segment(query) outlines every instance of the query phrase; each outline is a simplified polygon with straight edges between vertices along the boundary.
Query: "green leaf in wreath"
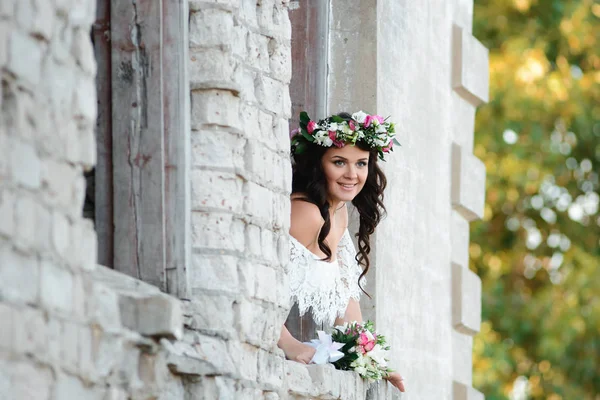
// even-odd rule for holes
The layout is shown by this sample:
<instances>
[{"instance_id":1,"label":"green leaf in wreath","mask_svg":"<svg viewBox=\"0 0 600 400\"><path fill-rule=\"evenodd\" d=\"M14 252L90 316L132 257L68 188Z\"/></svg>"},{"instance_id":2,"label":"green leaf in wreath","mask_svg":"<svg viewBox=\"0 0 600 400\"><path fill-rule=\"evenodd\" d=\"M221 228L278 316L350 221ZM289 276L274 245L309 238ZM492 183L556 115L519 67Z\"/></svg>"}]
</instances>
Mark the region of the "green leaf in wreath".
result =
<instances>
[{"instance_id":1,"label":"green leaf in wreath","mask_svg":"<svg viewBox=\"0 0 600 400\"><path fill-rule=\"evenodd\" d=\"M314 137L309 134L303 129L301 129L302 136L307 140L312 143L315 140Z\"/></svg>"},{"instance_id":2,"label":"green leaf in wreath","mask_svg":"<svg viewBox=\"0 0 600 400\"><path fill-rule=\"evenodd\" d=\"M310 119L306 111L302 111L299 116L300 120L301 123L305 125L310 121Z\"/></svg>"}]
</instances>

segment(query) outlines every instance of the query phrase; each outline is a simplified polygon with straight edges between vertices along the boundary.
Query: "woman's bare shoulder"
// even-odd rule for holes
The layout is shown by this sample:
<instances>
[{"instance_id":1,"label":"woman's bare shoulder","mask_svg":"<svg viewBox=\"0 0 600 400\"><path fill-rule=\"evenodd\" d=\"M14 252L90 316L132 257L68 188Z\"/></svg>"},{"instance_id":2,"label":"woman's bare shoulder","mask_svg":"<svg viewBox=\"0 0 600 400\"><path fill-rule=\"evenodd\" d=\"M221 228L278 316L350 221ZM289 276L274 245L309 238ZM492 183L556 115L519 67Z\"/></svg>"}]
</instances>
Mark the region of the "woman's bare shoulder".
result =
<instances>
[{"instance_id":1,"label":"woman's bare shoulder","mask_svg":"<svg viewBox=\"0 0 600 400\"><path fill-rule=\"evenodd\" d=\"M292 197L291 206L290 234L304 246L308 247L315 242L317 238L324 221L318 208L315 204Z\"/></svg>"}]
</instances>

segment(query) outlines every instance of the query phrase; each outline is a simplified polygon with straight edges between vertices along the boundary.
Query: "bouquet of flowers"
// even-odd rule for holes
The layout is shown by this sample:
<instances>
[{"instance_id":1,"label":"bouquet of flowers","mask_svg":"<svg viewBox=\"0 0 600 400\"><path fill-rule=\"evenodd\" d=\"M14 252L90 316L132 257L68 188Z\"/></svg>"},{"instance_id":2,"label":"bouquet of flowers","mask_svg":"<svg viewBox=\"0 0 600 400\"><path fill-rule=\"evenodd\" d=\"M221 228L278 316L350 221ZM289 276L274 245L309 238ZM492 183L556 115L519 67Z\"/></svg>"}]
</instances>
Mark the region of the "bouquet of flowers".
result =
<instances>
[{"instance_id":1,"label":"bouquet of flowers","mask_svg":"<svg viewBox=\"0 0 600 400\"><path fill-rule=\"evenodd\" d=\"M384 336L376 332L372 322L368 321L362 324L355 321L336 327L332 335L328 335L321 331L318 332L319 339L312 340L309 344L318 349L312 362L319 364L330 362L338 369L345 370L353 370L371 382L385 378L394 371L387 366L389 347Z\"/></svg>"}]
</instances>

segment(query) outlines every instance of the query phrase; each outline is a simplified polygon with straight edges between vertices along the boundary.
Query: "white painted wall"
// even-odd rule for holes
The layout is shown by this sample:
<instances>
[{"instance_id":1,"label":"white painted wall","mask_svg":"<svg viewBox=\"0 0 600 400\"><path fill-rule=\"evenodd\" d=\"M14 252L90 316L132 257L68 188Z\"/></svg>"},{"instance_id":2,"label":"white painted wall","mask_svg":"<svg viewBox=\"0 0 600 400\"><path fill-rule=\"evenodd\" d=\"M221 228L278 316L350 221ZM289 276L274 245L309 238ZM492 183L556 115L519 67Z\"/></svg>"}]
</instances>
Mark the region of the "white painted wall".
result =
<instances>
[{"instance_id":1,"label":"white painted wall","mask_svg":"<svg viewBox=\"0 0 600 400\"><path fill-rule=\"evenodd\" d=\"M329 112L362 110L391 117L397 124L398 139L402 145L391 154L383 167L388 179L385 202L389 214L376 230L372 259L374 266L368 287L374 298L360 301L366 318L375 320L378 329L388 335L392 344L394 364L405 377L408 390L405 399L452 399L474 398L480 395L471 389L471 368L472 335L477 331L480 317L480 281L468 272L468 221L481 215L485 176L483 167L472 155L475 106L487 98L487 53L471 35L472 2L372 0L340 1L333 0L330 42ZM452 157L453 142L458 144L465 169L453 174ZM476 306L470 309L457 303L461 295ZM453 34L454 25L463 27L464 36ZM456 67L464 67L465 75L456 74ZM470 320L466 330L461 318ZM453 319L453 303L458 320ZM453 285L458 286L453 300ZM462 272L465 278L462 282L458 278ZM356 220L351 228L357 229Z\"/></svg>"}]
</instances>

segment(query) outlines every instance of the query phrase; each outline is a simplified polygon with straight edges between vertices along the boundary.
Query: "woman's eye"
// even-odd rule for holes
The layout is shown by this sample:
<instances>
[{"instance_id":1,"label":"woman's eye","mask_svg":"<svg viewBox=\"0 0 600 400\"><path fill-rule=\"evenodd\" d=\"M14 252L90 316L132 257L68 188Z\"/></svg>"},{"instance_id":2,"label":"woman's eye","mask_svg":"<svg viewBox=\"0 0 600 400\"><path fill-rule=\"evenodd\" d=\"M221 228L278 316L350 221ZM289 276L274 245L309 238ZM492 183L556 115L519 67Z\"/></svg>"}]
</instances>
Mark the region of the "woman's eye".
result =
<instances>
[{"instance_id":1,"label":"woman's eye","mask_svg":"<svg viewBox=\"0 0 600 400\"><path fill-rule=\"evenodd\" d=\"M357 166L360 167L364 167L368 164L366 163L367 162L361 161L357 163Z\"/></svg>"},{"instance_id":2,"label":"woman's eye","mask_svg":"<svg viewBox=\"0 0 600 400\"><path fill-rule=\"evenodd\" d=\"M340 160L336 160L335 162L334 160L334 164L337 166L343 166L344 164L344 162Z\"/></svg>"}]
</instances>

